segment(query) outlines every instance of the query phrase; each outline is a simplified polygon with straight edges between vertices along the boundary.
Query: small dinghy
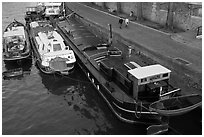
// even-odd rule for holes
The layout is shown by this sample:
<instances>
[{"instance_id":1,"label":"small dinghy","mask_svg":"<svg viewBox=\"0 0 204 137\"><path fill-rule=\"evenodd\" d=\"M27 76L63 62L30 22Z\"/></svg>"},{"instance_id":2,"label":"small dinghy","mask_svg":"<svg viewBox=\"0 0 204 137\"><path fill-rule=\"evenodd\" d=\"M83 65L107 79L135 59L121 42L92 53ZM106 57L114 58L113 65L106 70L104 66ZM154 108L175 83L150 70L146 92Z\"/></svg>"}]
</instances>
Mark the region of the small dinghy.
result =
<instances>
[{"instance_id":1,"label":"small dinghy","mask_svg":"<svg viewBox=\"0 0 204 137\"><path fill-rule=\"evenodd\" d=\"M14 69L8 70L2 73L2 75L6 78L16 77L21 76L23 75L23 71L22 68L18 68Z\"/></svg>"},{"instance_id":2,"label":"small dinghy","mask_svg":"<svg viewBox=\"0 0 204 137\"><path fill-rule=\"evenodd\" d=\"M187 95L175 97L173 97L169 99L160 100L153 103L149 106L150 110L159 113L160 115L167 116L172 116L181 115L190 111L196 108L202 104L202 96L197 94L190 94L192 95Z\"/></svg>"}]
</instances>

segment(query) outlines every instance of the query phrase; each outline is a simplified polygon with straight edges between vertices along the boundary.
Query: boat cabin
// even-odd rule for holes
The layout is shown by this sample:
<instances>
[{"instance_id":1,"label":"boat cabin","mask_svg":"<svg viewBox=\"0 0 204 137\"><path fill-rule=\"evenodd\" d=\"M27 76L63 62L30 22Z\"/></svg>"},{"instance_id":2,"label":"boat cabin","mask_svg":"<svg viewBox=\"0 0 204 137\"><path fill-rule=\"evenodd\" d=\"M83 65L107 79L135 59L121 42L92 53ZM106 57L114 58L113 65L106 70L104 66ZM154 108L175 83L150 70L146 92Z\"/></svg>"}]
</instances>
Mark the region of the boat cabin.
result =
<instances>
[{"instance_id":1,"label":"boat cabin","mask_svg":"<svg viewBox=\"0 0 204 137\"><path fill-rule=\"evenodd\" d=\"M12 52L17 51L15 52L22 51L24 49L26 42L25 35L25 31L23 26L19 26L15 27L7 28L7 30L8 31L4 32L3 37L4 38L5 50L7 50L7 52Z\"/></svg>"},{"instance_id":2,"label":"boat cabin","mask_svg":"<svg viewBox=\"0 0 204 137\"><path fill-rule=\"evenodd\" d=\"M60 14L60 8L62 4L61 2L46 2L45 4L44 2L45 10L45 15L46 17L55 16L59 16Z\"/></svg>"},{"instance_id":3,"label":"boat cabin","mask_svg":"<svg viewBox=\"0 0 204 137\"><path fill-rule=\"evenodd\" d=\"M150 66L139 67L134 69L128 70L128 77L133 83L133 97L136 99L151 101L158 100L162 94L166 92L165 90L169 90L168 89L169 84L168 84L170 76L171 71L168 69L158 64L154 65L150 65Z\"/></svg>"}]
</instances>

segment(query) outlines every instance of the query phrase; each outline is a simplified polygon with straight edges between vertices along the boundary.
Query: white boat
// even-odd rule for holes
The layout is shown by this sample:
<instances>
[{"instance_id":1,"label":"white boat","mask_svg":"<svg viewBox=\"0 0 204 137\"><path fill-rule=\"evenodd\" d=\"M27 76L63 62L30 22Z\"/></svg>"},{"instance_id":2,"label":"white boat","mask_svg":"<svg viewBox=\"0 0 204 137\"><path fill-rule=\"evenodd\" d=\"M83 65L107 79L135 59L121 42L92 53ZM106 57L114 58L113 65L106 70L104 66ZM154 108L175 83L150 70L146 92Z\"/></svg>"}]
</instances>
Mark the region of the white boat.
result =
<instances>
[{"instance_id":1,"label":"white boat","mask_svg":"<svg viewBox=\"0 0 204 137\"><path fill-rule=\"evenodd\" d=\"M56 31L54 29L47 21L34 21L36 22L31 22L30 25L31 31L30 31L32 46L33 44L34 55L39 68L45 73L50 74L57 72L59 72L62 74L68 74L73 70L76 59L73 51L69 49L69 45L65 44L63 39L60 34Z\"/></svg>"}]
</instances>

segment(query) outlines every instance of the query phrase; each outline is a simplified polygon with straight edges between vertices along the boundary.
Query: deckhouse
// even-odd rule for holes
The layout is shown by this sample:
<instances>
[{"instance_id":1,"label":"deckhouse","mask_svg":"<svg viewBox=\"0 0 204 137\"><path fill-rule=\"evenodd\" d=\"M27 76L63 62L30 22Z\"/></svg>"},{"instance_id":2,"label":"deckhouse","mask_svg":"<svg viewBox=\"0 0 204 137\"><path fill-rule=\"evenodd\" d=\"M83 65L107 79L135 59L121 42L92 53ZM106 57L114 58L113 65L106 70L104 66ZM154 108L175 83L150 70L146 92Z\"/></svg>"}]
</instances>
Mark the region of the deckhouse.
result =
<instances>
[{"instance_id":1,"label":"deckhouse","mask_svg":"<svg viewBox=\"0 0 204 137\"><path fill-rule=\"evenodd\" d=\"M138 99L138 94L143 95L143 94L146 95L148 91L153 90L154 90L155 94L158 93L160 93L157 95L161 95L163 92L163 90L167 89L171 71L163 66L156 64L157 65L152 65L148 66L140 67L129 70L128 71L128 76L133 82L133 97L136 99Z\"/></svg>"}]
</instances>

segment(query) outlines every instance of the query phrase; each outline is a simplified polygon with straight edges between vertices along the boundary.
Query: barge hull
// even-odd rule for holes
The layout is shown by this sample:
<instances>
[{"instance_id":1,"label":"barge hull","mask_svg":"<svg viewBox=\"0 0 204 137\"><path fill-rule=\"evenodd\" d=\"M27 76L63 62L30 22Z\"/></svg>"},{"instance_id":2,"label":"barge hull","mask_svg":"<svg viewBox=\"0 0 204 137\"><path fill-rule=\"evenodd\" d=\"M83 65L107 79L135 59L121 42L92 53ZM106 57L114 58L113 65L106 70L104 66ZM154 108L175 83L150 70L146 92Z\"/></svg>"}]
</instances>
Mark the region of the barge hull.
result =
<instances>
[{"instance_id":1,"label":"barge hull","mask_svg":"<svg viewBox=\"0 0 204 137\"><path fill-rule=\"evenodd\" d=\"M70 46L77 56L78 62L78 63L84 72L92 83L99 93L101 95L112 111L120 120L130 123L147 124L159 124L162 117L158 115L158 113L148 111L148 109L144 110L146 109L138 104L140 103L129 102L131 103L123 102L120 101L115 98L114 98L111 92L105 85L105 84L109 82L103 76L91 63L81 52L69 37L68 33L65 29L60 27L60 25L58 25L58 29L60 33L65 40L66 43L70 45Z\"/></svg>"}]
</instances>

